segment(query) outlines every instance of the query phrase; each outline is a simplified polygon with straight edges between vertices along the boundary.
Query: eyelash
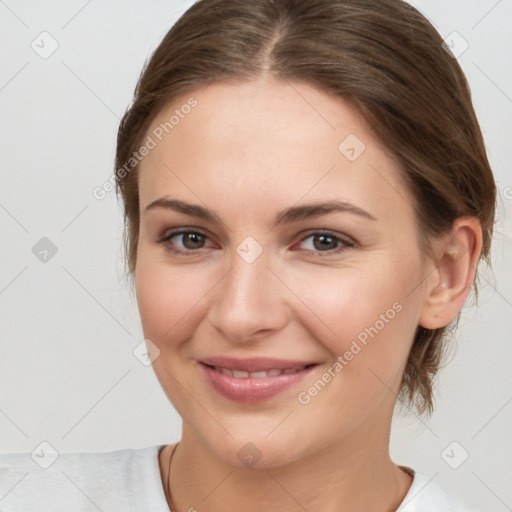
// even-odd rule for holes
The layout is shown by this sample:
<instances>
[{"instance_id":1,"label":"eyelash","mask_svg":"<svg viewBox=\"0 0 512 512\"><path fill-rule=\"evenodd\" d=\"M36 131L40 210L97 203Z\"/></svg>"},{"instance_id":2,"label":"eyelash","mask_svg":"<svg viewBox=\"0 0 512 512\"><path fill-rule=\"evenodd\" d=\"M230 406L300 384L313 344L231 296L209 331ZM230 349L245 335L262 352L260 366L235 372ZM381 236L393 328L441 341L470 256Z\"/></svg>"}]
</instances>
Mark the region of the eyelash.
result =
<instances>
[{"instance_id":1,"label":"eyelash","mask_svg":"<svg viewBox=\"0 0 512 512\"><path fill-rule=\"evenodd\" d=\"M301 250L305 253L317 257L323 257L341 253L352 247L356 246L355 242L347 238L344 238L332 232L324 230L320 230L318 231L310 232L307 236L301 239L299 243L301 243L311 237L318 236L327 236L335 241L342 244L340 247L326 251L317 251L305 249ZM163 245L165 249L173 254L176 254L184 256L192 256L203 248L200 248L196 250L185 250L177 249L169 243L172 238L178 235L195 234L208 238L208 235L204 232L198 229L179 229L171 232L156 240L156 243Z\"/></svg>"}]
</instances>

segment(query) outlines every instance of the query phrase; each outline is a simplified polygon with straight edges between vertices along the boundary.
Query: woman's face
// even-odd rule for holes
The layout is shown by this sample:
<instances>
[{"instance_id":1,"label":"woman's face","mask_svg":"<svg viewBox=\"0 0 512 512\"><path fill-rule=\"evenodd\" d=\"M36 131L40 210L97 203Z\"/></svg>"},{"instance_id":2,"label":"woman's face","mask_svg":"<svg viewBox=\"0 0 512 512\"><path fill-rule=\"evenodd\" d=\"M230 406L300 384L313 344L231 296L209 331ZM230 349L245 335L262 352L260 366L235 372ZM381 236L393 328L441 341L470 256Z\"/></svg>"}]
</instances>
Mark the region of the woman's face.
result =
<instances>
[{"instance_id":1,"label":"woman's face","mask_svg":"<svg viewBox=\"0 0 512 512\"><path fill-rule=\"evenodd\" d=\"M418 243L411 196L400 181L396 162L370 131L360 114L351 105L304 84L264 80L250 83L216 83L181 98L159 114L146 134L148 153L141 163L139 179L141 216L136 271L136 290L144 334L161 351L152 365L164 390L184 421L184 437L193 437L228 463L274 467L338 446L358 450L377 439L384 445L405 362L424 307L426 271Z\"/></svg>"}]
</instances>

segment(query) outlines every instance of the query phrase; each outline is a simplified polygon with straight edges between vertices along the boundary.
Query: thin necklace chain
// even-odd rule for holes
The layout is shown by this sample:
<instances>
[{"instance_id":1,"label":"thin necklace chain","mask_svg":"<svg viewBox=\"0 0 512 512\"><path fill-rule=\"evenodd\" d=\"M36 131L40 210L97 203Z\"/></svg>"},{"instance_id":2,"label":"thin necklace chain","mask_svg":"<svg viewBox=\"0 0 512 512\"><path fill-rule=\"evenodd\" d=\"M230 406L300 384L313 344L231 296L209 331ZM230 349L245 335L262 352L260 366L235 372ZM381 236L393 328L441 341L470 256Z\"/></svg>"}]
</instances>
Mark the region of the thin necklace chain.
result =
<instances>
[{"instance_id":1,"label":"thin necklace chain","mask_svg":"<svg viewBox=\"0 0 512 512\"><path fill-rule=\"evenodd\" d=\"M171 465L172 459L175 453L176 449L179 444L179 441L175 446L172 451L169 459L168 472L167 484L167 488L166 490L170 508L171 512L177 512L177 510L173 502L170 490L170 477Z\"/></svg>"}]
</instances>

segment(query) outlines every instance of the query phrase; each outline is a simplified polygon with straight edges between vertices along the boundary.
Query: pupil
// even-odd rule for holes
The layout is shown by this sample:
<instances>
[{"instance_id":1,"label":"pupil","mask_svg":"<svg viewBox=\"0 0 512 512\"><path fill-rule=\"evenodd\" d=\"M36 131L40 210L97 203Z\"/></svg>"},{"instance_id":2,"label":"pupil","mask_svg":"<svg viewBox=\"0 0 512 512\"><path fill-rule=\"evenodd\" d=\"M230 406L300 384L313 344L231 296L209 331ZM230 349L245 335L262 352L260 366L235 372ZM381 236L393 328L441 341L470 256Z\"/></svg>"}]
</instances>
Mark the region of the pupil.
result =
<instances>
[{"instance_id":1,"label":"pupil","mask_svg":"<svg viewBox=\"0 0 512 512\"><path fill-rule=\"evenodd\" d=\"M202 240L203 236L203 235L196 233L187 233L184 238L184 245L189 249L200 248L204 242L204 240Z\"/></svg>"},{"instance_id":2,"label":"pupil","mask_svg":"<svg viewBox=\"0 0 512 512\"><path fill-rule=\"evenodd\" d=\"M326 235L319 235L315 237L314 238L314 245L316 249L334 249L336 245L336 241L333 237ZM327 241L327 245L322 243L318 244L316 242L317 240L321 240L323 242ZM329 243L333 247L328 247Z\"/></svg>"}]
</instances>

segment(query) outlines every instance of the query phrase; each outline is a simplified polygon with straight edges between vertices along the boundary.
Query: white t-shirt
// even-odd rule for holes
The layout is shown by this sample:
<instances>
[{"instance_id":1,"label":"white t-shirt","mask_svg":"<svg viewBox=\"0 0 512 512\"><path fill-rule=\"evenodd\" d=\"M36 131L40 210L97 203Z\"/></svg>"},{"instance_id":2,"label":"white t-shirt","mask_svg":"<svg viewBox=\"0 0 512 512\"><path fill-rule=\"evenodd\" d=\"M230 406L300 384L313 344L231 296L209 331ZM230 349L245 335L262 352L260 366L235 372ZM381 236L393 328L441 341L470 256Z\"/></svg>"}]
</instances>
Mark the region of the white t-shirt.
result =
<instances>
[{"instance_id":1,"label":"white t-shirt","mask_svg":"<svg viewBox=\"0 0 512 512\"><path fill-rule=\"evenodd\" d=\"M29 454L20 453L10 454L0 454L0 512L99 512L129 512L169 512L161 480L158 459L158 453L163 444L140 449L125 449L101 453L76 453L60 454L50 466L47 461L40 464L49 466L43 470ZM435 482L409 468L404 468L414 477L412 485L397 512L475 512L447 495ZM201 512L201 507L198 503L191 505Z\"/></svg>"}]
</instances>

